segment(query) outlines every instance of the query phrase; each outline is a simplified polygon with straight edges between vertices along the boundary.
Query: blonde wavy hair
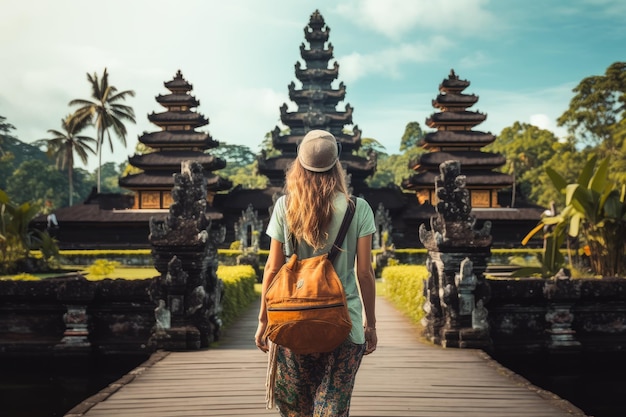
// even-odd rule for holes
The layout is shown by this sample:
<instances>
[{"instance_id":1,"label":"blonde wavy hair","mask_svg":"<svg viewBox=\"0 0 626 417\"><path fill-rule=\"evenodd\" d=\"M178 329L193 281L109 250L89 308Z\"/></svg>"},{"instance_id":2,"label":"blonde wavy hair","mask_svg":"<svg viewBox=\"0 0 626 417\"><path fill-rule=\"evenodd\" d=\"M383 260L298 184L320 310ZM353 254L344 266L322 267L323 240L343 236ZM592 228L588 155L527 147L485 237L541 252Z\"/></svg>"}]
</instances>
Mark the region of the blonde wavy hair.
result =
<instances>
[{"instance_id":1,"label":"blonde wavy hair","mask_svg":"<svg viewBox=\"0 0 626 417\"><path fill-rule=\"evenodd\" d=\"M287 197L286 218L287 224L292 235L299 242L304 241L316 250L322 249L328 241L328 228L334 212L333 202L335 193L339 192L345 195L346 200L350 199L345 178L345 172L339 161L329 170L325 172L314 172L304 169L296 157L286 174L285 193Z\"/></svg>"}]
</instances>

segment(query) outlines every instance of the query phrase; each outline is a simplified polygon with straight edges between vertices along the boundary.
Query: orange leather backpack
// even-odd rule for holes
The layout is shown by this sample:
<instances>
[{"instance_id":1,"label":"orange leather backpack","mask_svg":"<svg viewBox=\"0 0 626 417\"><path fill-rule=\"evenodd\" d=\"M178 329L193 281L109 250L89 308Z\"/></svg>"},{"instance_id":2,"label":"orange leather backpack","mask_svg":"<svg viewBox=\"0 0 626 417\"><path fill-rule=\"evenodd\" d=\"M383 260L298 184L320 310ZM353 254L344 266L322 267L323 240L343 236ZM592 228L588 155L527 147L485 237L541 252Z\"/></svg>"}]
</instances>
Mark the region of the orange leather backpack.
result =
<instances>
[{"instance_id":1,"label":"orange leather backpack","mask_svg":"<svg viewBox=\"0 0 626 417\"><path fill-rule=\"evenodd\" d=\"M351 331L352 325L347 306L345 291L332 263L338 253L347 232L356 208L356 199L352 197L335 241L329 253L305 259L298 259L295 253L278 271L266 292L266 305L268 322L265 335L274 343L288 348L297 353L302 354L332 351L344 341Z\"/></svg>"}]
</instances>

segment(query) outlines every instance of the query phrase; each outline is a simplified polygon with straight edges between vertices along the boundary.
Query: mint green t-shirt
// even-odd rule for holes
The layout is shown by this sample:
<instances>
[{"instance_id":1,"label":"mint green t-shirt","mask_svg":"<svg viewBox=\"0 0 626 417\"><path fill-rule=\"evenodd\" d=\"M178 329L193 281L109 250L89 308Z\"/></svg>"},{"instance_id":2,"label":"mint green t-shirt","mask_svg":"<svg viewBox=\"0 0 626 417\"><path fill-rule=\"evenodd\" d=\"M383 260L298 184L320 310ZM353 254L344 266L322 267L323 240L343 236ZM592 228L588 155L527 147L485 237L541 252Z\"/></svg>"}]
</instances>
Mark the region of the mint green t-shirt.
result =
<instances>
[{"instance_id":1,"label":"mint green t-shirt","mask_svg":"<svg viewBox=\"0 0 626 417\"><path fill-rule=\"evenodd\" d=\"M365 343L362 314L363 309L355 272L355 261L358 238L373 234L376 230L373 213L368 203L363 198L357 198L356 210L340 251L333 264L345 290L352 324L352 329L349 337L352 342L358 344ZM335 196L333 204L335 211L329 227L329 240L325 248L317 252L304 242L298 243L297 254L300 259L304 259L325 253L329 251L337 235L347 207L347 202L344 195L339 193ZM282 196L277 201L273 210L266 232L268 236L285 244L287 233L286 219L285 215L286 207L286 197ZM287 254L291 255L292 249L288 243L286 247Z\"/></svg>"}]
</instances>

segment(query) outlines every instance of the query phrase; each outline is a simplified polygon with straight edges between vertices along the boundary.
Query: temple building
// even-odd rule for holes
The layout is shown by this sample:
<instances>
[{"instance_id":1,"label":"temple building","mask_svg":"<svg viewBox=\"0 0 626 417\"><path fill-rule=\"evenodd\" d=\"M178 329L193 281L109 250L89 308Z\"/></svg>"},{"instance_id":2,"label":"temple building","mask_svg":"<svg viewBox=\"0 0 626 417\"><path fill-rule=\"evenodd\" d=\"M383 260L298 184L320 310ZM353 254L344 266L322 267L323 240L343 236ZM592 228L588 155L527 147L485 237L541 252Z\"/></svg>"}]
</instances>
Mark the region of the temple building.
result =
<instances>
[{"instance_id":1,"label":"temple building","mask_svg":"<svg viewBox=\"0 0 626 417\"><path fill-rule=\"evenodd\" d=\"M379 188L368 187L367 180L378 168L375 154L364 156L361 150L362 132L353 121L354 108L349 104L342 105L346 97L346 86L339 79L339 64L334 58L334 47L329 41L330 29L317 9L304 28L304 40L299 49L301 59L295 63L295 80L288 84L288 95L292 105L283 104L279 109L281 123L270 132L274 151L257 155L258 174L268 177L268 186L263 189L232 188L232 183L215 173L226 166L224 161L209 152L220 145L208 133L197 130L209 123L207 118L195 111L200 102L191 94L192 87L179 70L172 80L163 84L170 93L156 96L156 100L166 111L149 114L147 119L161 129L143 134L137 139L148 151L129 157L132 173L119 179L119 185L128 190L128 194L99 194L94 191L84 203L54 211L60 227L55 232L61 249L89 248L148 247L149 223L151 218L164 218L172 201L174 174L180 173L182 161L196 161L202 166L207 188L207 216L216 224L225 226L226 233L222 247L228 247L231 242L248 241L263 249L269 248L269 239L264 232L276 199L283 193L286 170L297 155L297 146L308 131L315 129L329 130L341 145L340 160L347 174L347 182L352 194L364 198L374 210L377 229L374 239L374 247L391 244L398 248L421 247L418 231L420 224L428 224L435 213L435 181L441 162L458 159L471 197L472 213L478 222L491 221L494 246L518 246L525 234L536 225L544 208L527 203L521 196L515 196L514 178L496 170L506 164L505 156L481 150L497 139L494 135L473 129L487 119L486 115L469 109L478 102L478 96L464 92L470 84L452 72L440 85L439 94L432 104L439 111L427 118L426 125L435 130L427 134L419 145L426 150L411 166L415 173L402 182L402 187L395 185ZM33 222L36 228L46 229L46 217L42 216ZM252 126L249 134L258 135L260 128Z\"/></svg>"},{"instance_id":2,"label":"temple building","mask_svg":"<svg viewBox=\"0 0 626 417\"><path fill-rule=\"evenodd\" d=\"M361 146L361 130L353 122L353 107L349 104L345 104L344 109L338 109L339 104L346 98L346 85L341 81L335 89L332 85L339 75L339 65L337 61L332 62L334 49L329 40L330 29L325 23L323 17L317 9L310 17L309 23L304 28L305 43L300 44L300 56L305 63L298 61L295 65L295 76L299 83L292 82L288 85L289 99L295 104L296 110L290 111L286 103L280 107L280 119L283 126L276 126L272 132L272 146L281 153L275 156L268 156L264 153L258 156L258 173L269 178L269 186L263 190L249 190L238 188L225 195L217 195L216 204L224 214L227 224L231 223L245 211L248 204L252 204L266 224L272 207L278 196L282 194L286 170L297 155L297 146L309 130L320 129L330 131L341 145L340 160L347 174L348 184L353 194L365 198L375 211L381 202L392 214L399 214L405 205L405 197L400 188L370 189L364 181L376 171L376 160L373 154L366 157L356 155ZM268 246L267 238L263 232L262 246ZM401 215L394 216L401 221Z\"/></svg>"},{"instance_id":3,"label":"temple building","mask_svg":"<svg viewBox=\"0 0 626 417\"><path fill-rule=\"evenodd\" d=\"M497 138L493 134L473 129L486 120L487 115L476 111L467 110L478 102L478 95L463 93L471 82L459 78L452 69L449 76L440 83L438 96L431 102L434 108L440 110L426 119L426 126L437 130L426 134L419 145L426 150L411 167L416 173L402 182L402 188L415 192L417 206L413 203L407 211L407 224L416 226L427 221L434 212L433 208L437 203L435 192L435 179L440 173L439 168L441 163L450 160L459 160L466 183L465 188L469 191L473 215L479 220L491 220L494 225L493 236L495 245L518 245L527 232L535 226L544 208L530 204L521 197L514 198L514 177L496 170L507 163L506 158L500 154L482 151L482 148L494 142Z\"/></svg>"},{"instance_id":4,"label":"temple building","mask_svg":"<svg viewBox=\"0 0 626 417\"><path fill-rule=\"evenodd\" d=\"M300 83L300 88L292 81L288 87L290 100L296 104L298 110L290 112L286 103L280 107L280 119L283 125L287 127L286 134L278 125L272 132L272 146L282 153L278 156L267 158L259 158L259 173L267 176L273 186L283 186L286 168L296 157L297 146L307 132L314 129L322 129L331 132L341 144L341 161L351 179L351 184L357 191L365 186L364 180L374 173L376 165L375 160L354 155L361 145L361 132L355 124L350 133L349 126L353 125L353 108L347 103L343 111L337 109L338 104L344 100L346 95L346 87L342 81L335 90L331 85L339 76L339 64L335 60L331 67L328 62L333 58L333 45L328 42L330 29L317 9L311 16L309 23L304 29L304 35L309 47L302 43L300 47L300 54L305 63L304 68L299 60L295 65L295 75Z\"/></svg>"},{"instance_id":5,"label":"temple building","mask_svg":"<svg viewBox=\"0 0 626 417\"><path fill-rule=\"evenodd\" d=\"M168 209L172 201L171 191L174 185L174 174L180 172L182 161L194 161L202 164L207 187L207 198L210 205L216 192L231 189L232 183L212 172L226 167L226 162L207 153L207 151L220 145L208 133L195 130L210 123L202 114L192 110L199 105L199 101L191 95L192 85L186 81L179 70L171 81L163 83L170 93L165 95L158 95L155 100L168 110L163 112L148 114L149 121L160 127L161 131L146 132L138 138L139 142L151 149L151 152L133 155L128 161L130 165L141 170L139 173L128 175L119 179L119 185L132 191L135 195L133 209Z\"/></svg>"},{"instance_id":6,"label":"temple building","mask_svg":"<svg viewBox=\"0 0 626 417\"><path fill-rule=\"evenodd\" d=\"M134 172L119 179L119 185L129 190L127 194L111 194L94 192L82 203L54 211L60 228L53 231L61 249L96 248L149 248L149 223L151 218L160 219L167 216L174 186L174 174L181 173L182 161L195 161L201 164L206 181L208 203L206 214L215 224L223 224L223 215L211 205L214 194L230 189L232 185L230 181L213 173L226 166L226 162L206 152L220 145L208 133L195 130L208 124L208 119L194 110L200 102L191 95L192 85L186 81L179 69L172 80L163 84L171 93L157 96L156 100L167 111L149 114L148 119L162 130L142 134L137 140L149 150L141 154L135 154L128 160ZM46 216L40 216L32 222L34 226L41 229L46 229Z\"/></svg>"}]
</instances>

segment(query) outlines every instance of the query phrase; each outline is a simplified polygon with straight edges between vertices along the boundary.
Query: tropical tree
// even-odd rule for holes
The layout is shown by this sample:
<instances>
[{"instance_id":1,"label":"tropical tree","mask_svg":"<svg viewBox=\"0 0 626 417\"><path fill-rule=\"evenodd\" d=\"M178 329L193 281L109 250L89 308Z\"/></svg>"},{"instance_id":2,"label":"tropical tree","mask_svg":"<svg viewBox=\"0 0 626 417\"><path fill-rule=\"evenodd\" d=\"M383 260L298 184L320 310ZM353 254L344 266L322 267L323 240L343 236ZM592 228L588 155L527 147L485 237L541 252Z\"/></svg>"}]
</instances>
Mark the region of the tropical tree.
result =
<instances>
[{"instance_id":1,"label":"tropical tree","mask_svg":"<svg viewBox=\"0 0 626 417\"><path fill-rule=\"evenodd\" d=\"M582 145L592 146L600 158L610 157L611 162L610 177L622 183L626 182L626 124L624 120L626 116L626 62L615 62L608 67L604 75L592 76L583 79L573 90L575 94L571 100L568 108L557 120L558 126L565 126L572 135L579 139Z\"/></svg>"},{"instance_id":2,"label":"tropical tree","mask_svg":"<svg viewBox=\"0 0 626 417\"><path fill-rule=\"evenodd\" d=\"M58 247L55 240L46 232L37 230L30 226L31 221L39 214L41 208L37 203L27 202L20 204L14 203L6 192L0 189L0 273L4 274L17 272L18 269L30 272L50 267L53 261L58 261ZM32 250L41 250L43 255L43 265L36 265L39 263L29 255Z\"/></svg>"},{"instance_id":3,"label":"tropical tree","mask_svg":"<svg viewBox=\"0 0 626 417\"><path fill-rule=\"evenodd\" d=\"M67 168L68 172L69 194L69 205L73 205L73 197L74 193L73 186L74 154L76 153L83 163L87 165L88 157L88 151L95 155L95 150L90 146L97 141L94 138L78 134L91 123L90 119L85 117L78 117L75 115L68 115L61 121L62 131L51 129L47 131L53 137L48 139L41 139L35 143L47 145L47 155L55 160L57 169L63 170Z\"/></svg>"},{"instance_id":4,"label":"tropical tree","mask_svg":"<svg viewBox=\"0 0 626 417\"><path fill-rule=\"evenodd\" d=\"M92 100L84 99L76 99L69 102L70 106L79 106L75 113L75 117L79 119L86 118L92 121L97 131L97 135L96 152L98 156L97 185L97 191L100 192L101 183L102 149L106 135L111 150L113 153L113 143L111 137L111 129L126 147L126 136L127 132L124 122L129 121L136 124L134 111L131 107L120 103L130 96L135 96L134 90L127 90L119 92L117 88L109 84L108 73L106 67L100 79L96 73L86 75L91 86L92 93L91 96Z\"/></svg>"},{"instance_id":5,"label":"tropical tree","mask_svg":"<svg viewBox=\"0 0 626 417\"><path fill-rule=\"evenodd\" d=\"M485 148L486 151L500 153L506 157L508 163L500 170L514 176L516 190L526 199L543 206L549 206L551 202L560 200L558 191L553 188L545 172L545 167L549 165L556 165L567 179L575 180L584 161L577 157L579 152L571 140L560 141L552 132L533 125L516 121L512 126L504 128L498 136L497 140Z\"/></svg>"},{"instance_id":6,"label":"tropical tree","mask_svg":"<svg viewBox=\"0 0 626 417\"><path fill-rule=\"evenodd\" d=\"M607 158L599 162L597 156L592 156L584 167L576 183L568 183L560 174L548 167L546 170L554 185L562 194L565 200L564 209L556 215L543 217L539 224L527 235L523 242L525 245L531 237L542 230L551 229L556 243L563 242L566 233L572 238L582 238L587 247L592 270L598 275L605 277L623 276L626 272L626 187L617 185L608 179L609 162Z\"/></svg>"},{"instance_id":7,"label":"tropical tree","mask_svg":"<svg viewBox=\"0 0 626 417\"><path fill-rule=\"evenodd\" d=\"M0 116L0 156L4 156L5 152L3 145L4 141L4 137L9 135L11 129L12 130L16 128L11 124L7 122L6 123L6 118L2 116Z\"/></svg>"},{"instance_id":8,"label":"tropical tree","mask_svg":"<svg viewBox=\"0 0 626 417\"><path fill-rule=\"evenodd\" d=\"M399 151L408 151L420 146L420 144L425 135L419 123L420 122L409 122L406 126L402 137L400 146Z\"/></svg>"},{"instance_id":9,"label":"tropical tree","mask_svg":"<svg viewBox=\"0 0 626 417\"><path fill-rule=\"evenodd\" d=\"M367 180L367 184L371 187L384 187L392 185L400 186L403 180L414 174L413 167L417 158L424 150L421 146L421 142L424 137L424 133L421 128L418 122L409 122L406 126L400 141L400 154L387 154L383 152L377 152L377 163L376 172Z\"/></svg>"}]
</instances>

